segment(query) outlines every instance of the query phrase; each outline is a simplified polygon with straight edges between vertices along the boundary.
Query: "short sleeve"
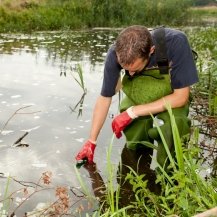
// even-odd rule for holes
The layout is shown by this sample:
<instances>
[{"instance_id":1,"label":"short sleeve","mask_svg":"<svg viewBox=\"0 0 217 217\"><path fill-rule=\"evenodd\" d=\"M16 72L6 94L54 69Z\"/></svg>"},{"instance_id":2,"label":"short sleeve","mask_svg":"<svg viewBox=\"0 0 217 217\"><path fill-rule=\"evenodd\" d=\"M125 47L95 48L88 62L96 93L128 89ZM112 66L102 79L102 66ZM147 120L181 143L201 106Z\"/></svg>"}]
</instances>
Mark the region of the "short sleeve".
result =
<instances>
[{"instance_id":1,"label":"short sleeve","mask_svg":"<svg viewBox=\"0 0 217 217\"><path fill-rule=\"evenodd\" d=\"M171 46L169 50L170 52L169 56L172 58L169 58L171 63L171 84L173 89L177 89L182 88L193 85L194 83L198 82L198 75L195 63L193 57L192 51L190 47L189 43L185 34L181 32L179 32L173 40L173 41L170 46Z\"/></svg>"},{"instance_id":2,"label":"short sleeve","mask_svg":"<svg viewBox=\"0 0 217 217\"><path fill-rule=\"evenodd\" d=\"M120 76L121 67L117 60L116 52L115 51L114 46L112 46L108 51L105 62L104 69L104 74L102 86L101 91L101 95L107 97L112 97L114 94L115 96L115 90L118 80Z\"/></svg>"}]
</instances>

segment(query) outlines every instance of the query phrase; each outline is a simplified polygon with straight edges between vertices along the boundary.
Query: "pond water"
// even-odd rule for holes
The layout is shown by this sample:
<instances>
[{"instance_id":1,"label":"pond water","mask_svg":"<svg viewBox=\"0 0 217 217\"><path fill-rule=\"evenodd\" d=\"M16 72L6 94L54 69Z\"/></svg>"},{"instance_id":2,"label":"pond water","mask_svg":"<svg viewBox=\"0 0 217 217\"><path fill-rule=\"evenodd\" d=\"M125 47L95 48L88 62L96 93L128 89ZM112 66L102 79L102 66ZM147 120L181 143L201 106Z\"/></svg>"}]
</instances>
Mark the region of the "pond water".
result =
<instances>
[{"instance_id":1,"label":"pond water","mask_svg":"<svg viewBox=\"0 0 217 217\"><path fill-rule=\"evenodd\" d=\"M15 191L27 185L35 185L45 171L53 172L49 190L37 192L16 211L17 216L23 216L25 212L33 210L39 202L44 203L55 201L55 193L54 188L58 186L65 186L80 189L80 185L75 170L75 157L83 144L88 137L90 128L92 112L95 101L100 92L103 75L103 64L107 50L114 41L120 30L93 30L91 31L59 32L51 32L35 33L30 35L18 34L4 34L0 36L0 76L1 80L0 91L0 157L1 161L0 168L0 200L4 199L5 189L8 181L6 177L11 176L18 181L10 180L8 194L15 192L12 196L15 202L11 206L11 212L19 204L23 197L22 193ZM111 121L114 114L118 113L119 97L115 96L106 121L98 140L98 144L95 154L95 162L102 178L106 177L107 151L112 139ZM118 165L125 142L123 138L119 140L115 139L112 142L113 146L111 154L112 163ZM77 68L78 64L82 67L84 80L87 91L86 95L74 78L79 79ZM91 185L88 172L82 167L80 170L82 178L87 181L88 189ZM72 192L72 208L76 213L80 199ZM24 135L25 135L18 147L14 143ZM83 213L87 212L84 207Z\"/></svg>"},{"instance_id":2,"label":"pond water","mask_svg":"<svg viewBox=\"0 0 217 217\"><path fill-rule=\"evenodd\" d=\"M100 92L103 73L103 63L108 48L113 42L117 34L117 31L89 31L87 32L72 32L62 33L58 32L46 33L38 33L31 35L13 34L15 35L1 35L0 40L0 75L1 80L0 91L0 127L2 132L0 136L0 155L1 161L0 168L0 172L6 176L10 175L18 180L32 182L37 182L44 171L52 171L52 184L56 186L60 185L78 187L79 183L75 174L74 168L76 155L86 139L88 139L93 107L96 99ZM117 106L118 100L117 96L113 101L107 120L98 141L98 146L96 150L95 159L99 169L103 171L106 165L106 150L111 141L112 135L110 124L112 115L118 112ZM75 80L73 76L79 79L76 67L79 63L83 71L83 79L87 90L81 110L82 114L79 113L79 106L73 111L72 111L80 100L83 94L83 90ZM124 143L121 141L114 141L115 149L111 156L113 163L118 162L121 149ZM34 200L42 202L49 200L54 193L53 192L34 196ZM22 136L28 131L28 135L24 137L22 141L23 147L15 147L14 143ZM2 199L7 179L0 179L1 193ZM23 210L27 211L32 209L38 203L28 203L28 207L23 204ZM9 192L13 192L12 189L16 190L19 185L18 183L11 182L9 186Z\"/></svg>"}]
</instances>

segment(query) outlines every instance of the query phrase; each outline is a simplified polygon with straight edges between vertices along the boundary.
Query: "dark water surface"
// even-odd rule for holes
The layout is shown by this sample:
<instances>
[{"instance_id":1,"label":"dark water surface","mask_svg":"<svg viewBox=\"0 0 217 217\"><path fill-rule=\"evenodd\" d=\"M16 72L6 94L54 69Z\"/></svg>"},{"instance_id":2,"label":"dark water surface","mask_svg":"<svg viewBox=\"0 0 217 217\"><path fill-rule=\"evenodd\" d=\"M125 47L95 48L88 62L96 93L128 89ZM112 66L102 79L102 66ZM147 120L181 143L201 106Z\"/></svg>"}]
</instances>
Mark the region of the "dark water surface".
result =
<instances>
[{"instance_id":1,"label":"dark water surface","mask_svg":"<svg viewBox=\"0 0 217 217\"><path fill-rule=\"evenodd\" d=\"M89 31L85 32L71 32L63 33L58 32L38 33L31 35L14 34L0 35L0 77L1 81L0 90L0 157L1 161L0 168L0 173L4 176L12 176L18 180L37 183L43 172L48 171L52 171L52 186L67 186L76 187L80 186L74 170L75 160L74 158L86 139L88 138L93 107L96 99L100 92L101 85L103 74L103 62L105 58L108 47L112 44L117 34L116 31ZM111 141L112 135L110 124L111 120L110 115L118 113L118 96L113 101L107 120L98 141L98 146L96 150L95 159L99 169L104 171L106 164L106 150ZM32 210L37 204L37 202L52 202L55 192L51 191L34 194L30 202L24 204L19 210L28 211ZM79 101L83 94L83 90L78 84L73 77L74 76L79 79L76 68L77 64L81 64L87 94L85 96L82 108L82 115L79 117L79 105L73 113L72 110ZM123 141L116 141L115 139L114 144L115 148L111 156L113 162L118 163L121 149L123 146ZM5 178L0 178L0 199L4 197L7 179ZM11 181L9 185L9 194L23 186L15 182ZM29 132L20 143L25 147L14 147L16 140L23 136L25 132ZM22 196L15 194L14 196L18 203ZM86 178L87 174L82 167L81 172ZM24 114L18 114L14 115L15 112ZM7 123L10 117L12 119Z\"/></svg>"}]
</instances>

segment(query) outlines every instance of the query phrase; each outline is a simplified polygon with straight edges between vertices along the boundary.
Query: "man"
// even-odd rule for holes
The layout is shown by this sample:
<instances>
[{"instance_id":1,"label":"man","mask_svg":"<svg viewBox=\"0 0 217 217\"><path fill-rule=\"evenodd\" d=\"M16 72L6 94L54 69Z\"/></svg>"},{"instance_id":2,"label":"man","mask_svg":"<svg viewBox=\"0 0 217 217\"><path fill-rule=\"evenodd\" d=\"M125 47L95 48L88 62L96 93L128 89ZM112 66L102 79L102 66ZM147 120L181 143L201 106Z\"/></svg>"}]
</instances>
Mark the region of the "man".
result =
<instances>
[{"instance_id":1,"label":"man","mask_svg":"<svg viewBox=\"0 0 217 217\"><path fill-rule=\"evenodd\" d=\"M115 43L109 50L106 58L104 70L104 77L100 96L98 98L94 110L91 130L89 139L83 146L81 150L76 157L77 160L81 160L87 158L89 163L93 163L94 152L96 145L97 138L106 118L112 100L112 96L116 93L119 81L121 68L125 70L131 77L141 73L145 69L157 67L156 56L156 39L152 33L144 26L130 26L122 31L117 38ZM190 86L198 81L197 70L193 58L192 51L189 45L187 38L183 32L173 29L165 28L165 36L167 51L167 55L169 63L172 92L151 102L141 104L132 106L115 117L112 123L112 128L117 138L120 138L122 131L139 117L144 117L152 114L154 115L166 111L165 102L169 103L172 108L179 108L184 106L189 102Z\"/></svg>"}]
</instances>

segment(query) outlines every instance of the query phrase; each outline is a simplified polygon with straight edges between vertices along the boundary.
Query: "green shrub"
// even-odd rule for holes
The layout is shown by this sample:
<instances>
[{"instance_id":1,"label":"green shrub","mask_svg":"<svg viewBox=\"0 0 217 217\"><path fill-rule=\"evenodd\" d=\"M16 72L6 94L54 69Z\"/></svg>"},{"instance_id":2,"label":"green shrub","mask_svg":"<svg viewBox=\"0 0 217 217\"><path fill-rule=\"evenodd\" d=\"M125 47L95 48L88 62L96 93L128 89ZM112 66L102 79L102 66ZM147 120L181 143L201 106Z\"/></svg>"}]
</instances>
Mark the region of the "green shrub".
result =
<instances>
[{"instance_id":1,"label":"green shrub","mask_svg":"<svg viewBox=\"0 0 217 217\"><path fill-rule=\"evenodd\" d=\"M47 0L46 3L36 4L29 4L29 6L18 10L12 10L2 6L0 9L0 31L2 32L13 31L11 32L22 31L47 30L53 30L95 27L116 27L136 24L140 24L148 26L163 25L177 25L185 23L188 18L188 9L190 5L188 0L145 0L112 0L108 1L100 0L90 0L92 1L84 0L66 0L62 1L52 0Z\"/></svg>"}]
</instances>

